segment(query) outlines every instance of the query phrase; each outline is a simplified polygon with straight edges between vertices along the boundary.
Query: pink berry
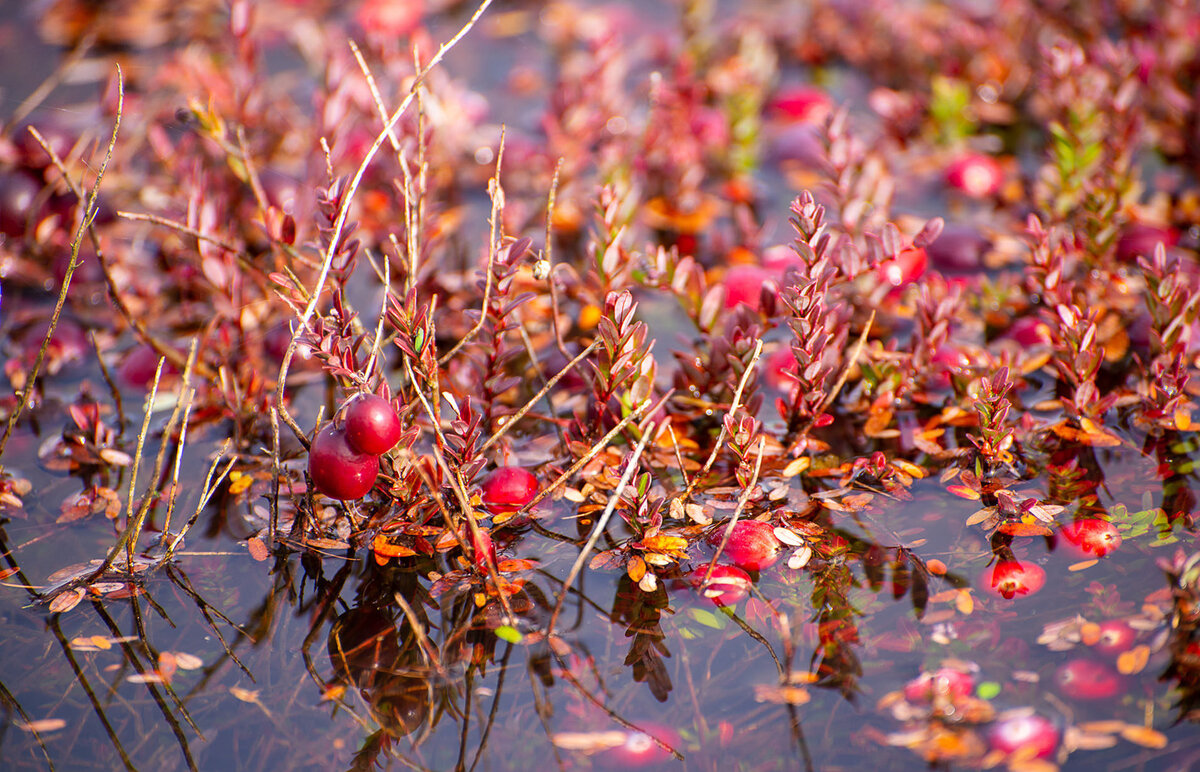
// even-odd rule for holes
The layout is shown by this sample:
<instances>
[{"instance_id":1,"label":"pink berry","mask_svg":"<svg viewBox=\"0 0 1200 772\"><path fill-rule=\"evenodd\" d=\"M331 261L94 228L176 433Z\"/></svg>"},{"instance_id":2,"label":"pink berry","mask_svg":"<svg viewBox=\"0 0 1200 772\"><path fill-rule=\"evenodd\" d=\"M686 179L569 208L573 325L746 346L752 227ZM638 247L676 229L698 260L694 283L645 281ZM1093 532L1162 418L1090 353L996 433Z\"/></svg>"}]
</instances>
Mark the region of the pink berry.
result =
<instances>
[{"instance_id":1,"label":"pink berry","mask_svg":"<svg viewBox=\"0 0 1200 772\"><path fill-rule=\"evenodd\" d=\"M424 0L365 0L356 14L356 21L367 33L389 38L399 38L407 36L413 32L420 23L424 10Z\"/></svg>"},{"instance_id":2,"label":"pink berry","mask_svg":"<svg viewBox=\"0 0 1200 772\"><path fill-rule=\"evenodd\" d=\"M797 374L798 364L794 354L789 346L784 346L776 350L767 357L764 368L765 379L772 388L782 391L790 391L798 382L787 374Z\"/></svg>"},{"instance_id":3,"label":"pink berry","mask_svg":"<svg viewBox=\"0 0 1200 772\"><path fill-rule=\"evenodd\" d=\"M1024 563L1014 560L1002 560L984 570L981 580L985 588L993 594L1006 599L1011 599L1017 596L1031 595L1036 593L1044 586L1046 577L1043 569L1035 563Z\"/></svg>"},{"instance_id":4,"label":"pink berry","mask_svg":"<svg viewBox=\"0 0 1200 772\"><path fill-rule=\"evenodd\" d=\"M1048 326L1037 318L1025 316L1015 320L1004 333L1004 337L1011 339L1024 348L1031 348L1035 346L1042 346L1050 344L1051 340Z\"/></svg>"},{"instance_id":5,"label":"pink berry","mask_svg":"<svg viewBox=\"0 0 1200 772\"><path fill-rule=\"evenodd\" d=\"M1067 549L1083 558L1097 558L1106 556L1121 546L1122 538L1117 528L1112 523L1096 518L1088 518L1063 525L1059 532L1065 541Z\"/></svg>"},{"instance_id":6,"label":"pink berry","mask_svg":"<svg viewBox=\"0 0 1200 772\"><path fill-rule=\"evenodd\" d=\"M392 449L399 440L403 430L400 420L391 404L384 398L376 394L364 394L355 398L346 409L344 422L347 441L360 452L378 456Z\"/></svg>"},{"instance_id":7,"label":"pink berry","mask_svg":"<svg viewBox=\"0 0 1200 772\"><path fill-rule=\"evenodd\" d=\"M680 736L671 728L647 722L639 722L640 730L628 731L622 744L604 751L602 756L608 768L637 768L662 763L671 758L671 754L656 742L655 738L672 747L677 747L680 743Z\"/></svg>"},{"instance_id":8,"label":"pink berry","mask_svg":"<svg viewBox=\"0 0 1200 772\"><path fill-rule=\"evenodd\" d=\"M735 525L722 554L740 568L750 571L759 571L776 563L779 558L782 545L775 535L773 527L766 522L751 520L740 520ZM719 545L724 536L724 526L709 535L708 542L714 546Z\"/></svg>"},{"instance_id":9,"label":"pink berry","mask_svg":"<svg viewBox=\"0 0 1200 772\"><path fill-rule=\"evenodd\" d=\"M994 724L988 735L989 742L991 749L1009 755L1019 754L1023 757L1045 759L1050 757L1057 748L1059 740L1059 730L1048 720L1036 714L1029 714L1002 719Z\"/></svg>"},{"instance_id":10,"label":"pink berry","mask_svg":"<svg viewBox=\"0 0 1200 772\"><path fill-rule=\"evenodd\" d=\"M950 186L973 198L985 198L998 192L1003 184L1003 171L998 162L989 156L977 153L971 153L953 162L946 170L946 180Z\"/></svg>"},{"instance_id":11,"label":"pink berry","mask_svg":"<svg viewBox=\"0 0 1200 772\"><path fill-rule=\"evenodd\" d=\"M719 607L732 605L747 596L751 583L750 576L742 569L732 565L719 564L714 568L708 587L703 587L705 576L708 570L707 565L696 569L688 575L688 581Z\"/></svg>"},{"instance_id":12,"label":"pink berry","mask_svg":"<svg viewBox=\"0 0 1200 772\"><path fill-rule=\"evenodd\" d=\"M361 498L371 490L378 474L379 464L378 456L359 452L347 442L345 430L339 426L328 424L318 432L312 442L309 452L309 474L316 489L323 494L336 500L352 500Z\"/></svg>"},{"instance_id":13,"label":"pink berry","mask_svg":"<svg viewBox=\"0 0 1200 772\"><path fill-rule=\"evenodd\" d=\"M1062 693L1070 698L1078 700L1093 700L1106 699L1116 696L1122 689L1122 680L1119 674L1103 663L1085 659L1076 659L1062 665L1055 671L1054 682Z\"/></svg>"},{"instance_id":14,"label":"pink berry","mask_svg":"<svg viewBox=\"0 0 1200 772\"><path fill-rule=\"evenodd\" d=\"M1119 620L1110 620L1100 624L1100 637L1093 647L1097 651L1111 655L1119 655L1129 650L1132 646L1137 634L1135 630L1126 622Z\"/></svg>"},{"instance_id":15,"label":"pink berry","mask_svg":"<svg viewBox=\"0 0 1200 772\"><path fill-rule=\"evenodd\" d=\"M879 264L876 270L881 282L897 288L913 283L925 273L928 263L927 255L924 249L911 248L901 251L898 255Z\"/></svg>"},{"instance_id":16,"label":"pink berry","mask_svg":"<svg viewBox=\"0 0 1200 772\"><path fill-rule=\"evenodd\" d=\"M513 466L498 467L486 477L482 484L482 501L494 514L515 512L524 506L536 496L540 488L537 478L524 468Z\"/></svg>"},{"instance_id":17,"label":"pink berry","mask_svg":"<svg viewBox=\"0 0 1200 772\"><path fill-rule=\"evenodd\" d=\"M971 695L975 687L974 680L971 675L953 668L943 667L932 673L925 673L906 684L904 691L905 698L912 703L932 701L938 694L943 694L953 700L962 699Z\"/></svg>"},{"instance_id":18,"label":"pink berry","mask_svg":"<svg viewBox=\"0 0 1200 772\"><path fill-rule=\"evenodd\" d=\"M781 89L769 103L769 109L776 116L788 122L803 123L814 123L822 121L832 108L833 103L830 97L822 90L812 86L803 85Z\"/></svg>"},{"instance_id":19,"label":"pink berry","mask_svg":"<svg viewBox=\"0 0 1200 772\"><path fill-rule=\"evenodd\" d=\"M1138 257L1152 258L1157 245L1161 243L1168 252L1178 242L1180 235L1178 231L1170 227L1134 222L1126 226L1117 240L1116 253L1119 260L1134 263Z\"/></svg>"},{"instance_id":20,"label":"pink berry","mask_svg":"<svg viewBox=\"0 0 1200 772\"><path fill-rule=\"evenodd\" d=\"M723 283L726 289L725 302L725 308L734 308L741 302L756 310L760 307L763 287L769 285L773 289L777 286L771 274L758 266L743 264L733 266L727 270L723 278Z\"/></svg>"}]
</instances>

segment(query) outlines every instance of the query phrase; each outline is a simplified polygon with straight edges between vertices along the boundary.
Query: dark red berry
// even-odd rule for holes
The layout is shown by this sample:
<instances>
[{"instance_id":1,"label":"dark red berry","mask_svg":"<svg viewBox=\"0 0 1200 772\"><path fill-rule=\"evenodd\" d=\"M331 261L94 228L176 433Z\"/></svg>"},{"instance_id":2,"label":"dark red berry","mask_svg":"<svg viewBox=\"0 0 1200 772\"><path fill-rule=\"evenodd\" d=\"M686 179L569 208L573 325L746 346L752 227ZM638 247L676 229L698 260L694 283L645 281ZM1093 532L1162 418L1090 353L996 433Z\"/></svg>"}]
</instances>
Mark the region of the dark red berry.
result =
<instances>
[{"instance_id":1,"label":"dark red berry","mask_svg":"<svg viewBox=\"0 0 1200 772\"><path fill-rule=\"evenodd\" d=\"M698 568L688 575L688 581L715 604L719 606L728 606L736 603L748 594L751 583L750 576L742 569L731 565L719 564L714 568L709 584L704 588L704 578L708 570L707 565Z\"/></svg>"},{"instance_id":2,"label":"dark red berry","mask_svg":"<svg viewBox=\"0 0 1200 772\"><path fill-rule=\"evenodd\" d=\"M1122 691L1122 679L1116 671L1102 663L1085 659L1075 659L1061 666L1055 672L1054 681L1061 693L1070 698L1078 700L1092 700L1107 699L1115 696Z\"/></svg>"},{"instance_id":3,"label":"dark red berry","mask_svg":"<svg viewBox=\"0 0 1200 772\"><path fill-rule=\"evenodd\" d=\"M507 466L497 468L486 477L482 484L482 500L492 513L505 513L514 512L524 506L536 496L540 487L536 477L522 467Z\"/></svg>"},{"instance_id":4,"label":"dark red berry","mask_svg":"<svg viewBox=\"0 0 1200 772\"><path fill-rule=\"evenodd\" d=\"M768 285L773 289L777 286L774 277L766 270L754 265L743 264L731 267L724 275L723 282L726 291L725 300L725 308L733 308L743 303L756 310L760 307L763 288Z\"/></svg>"},{"instance_id":5,"label":"dark red berry","mask_svg":"<svg viewBox=\"0 0 1200 772\"><path fill-rule=\"evenodd\" d=\"M371 490L378 474L379 464L378 456L360 452L350 445L342 427L329 424L318 432L311 445L309 453L309 474L316 490L331 498L341 500L352 500L361 498Z\"/></svg>"},{"instance_id":6,"label":"dark red berry","mask_svg":"<svg viewBox=\"0 0 1200 772\"><path fill-rule=\"evenodd\" d=\"M773 565L779 558L782 545L774 533L773 527L766 522L750 520L741 520L735 524L726 546L721 554L740 568L750 571L758 571ZM724 527L713 532L708 538L710 544L719 545L724 536Z\"/></svg>"},{"instance_id":7,"label":"dark red berry","mask_svg":"<svg viewBox=\"0 0 1200 772\"><path fill-rule=\"evenodd\" d=\"M1036 714L1029 714L1006 718L996 722L988 734L990 749L1009 755L1020 754L1022 758L1048 759L1057 748L1059 741L1059 730L1048 720Z\"/></svg>"},{"instance_id":8,"label":"dark red berry","mask_svg":"<svg viewBox=\"0 0 1200 772\"><path fill-rule=\"evenodd\" d=\"M392 449L399 440L403 430L399 418L390 403L381 396L374 394L364 394L355 398L346 409L344 422L347 440L358 452L380 455Z\"/></svg>"}]
</instances>

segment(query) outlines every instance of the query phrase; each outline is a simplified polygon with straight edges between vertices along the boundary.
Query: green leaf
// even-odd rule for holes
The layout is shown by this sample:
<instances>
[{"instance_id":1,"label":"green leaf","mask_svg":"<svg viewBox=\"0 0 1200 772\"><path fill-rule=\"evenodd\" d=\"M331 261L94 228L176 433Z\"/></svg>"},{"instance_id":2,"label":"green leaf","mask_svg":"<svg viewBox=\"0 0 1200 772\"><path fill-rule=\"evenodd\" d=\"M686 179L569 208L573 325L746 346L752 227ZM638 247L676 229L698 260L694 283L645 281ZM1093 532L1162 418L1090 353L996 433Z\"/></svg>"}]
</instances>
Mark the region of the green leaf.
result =
<instances>
[{"instance_id":1,"label":"green leaf","mask_svg":"<svg viewBox=\"0 0 1200 772\"><path fill-rule=\"evenodd\" d=\"M494 630L496 637L511 644L517 644L523 641L523 634L512 626L505 625L501 625Z\"/></svg>"},{"instance_id":2,"label":"green leaf","mask_svg":"<svg viewBox=\"0 0 1200 772\"><path fill-rule=\"evenodd\" d=\"M982 699L989 700L994 698L1000 694L1002 687L1000 683L992 681L989 681L980 683L976 690L977 696Z\"/></svg>"},{"instance_id":3,"label":"green leaf","mask_svg":"<svg viewBox=\"0 0 1200 772\"><path fill-rule=\"evenodd\" d=\"M699 608L693 608L689 612L693 619L701 624L714 629L722 629L725 625L724 621L708 610Z\"/></svg>"}]
</instances>

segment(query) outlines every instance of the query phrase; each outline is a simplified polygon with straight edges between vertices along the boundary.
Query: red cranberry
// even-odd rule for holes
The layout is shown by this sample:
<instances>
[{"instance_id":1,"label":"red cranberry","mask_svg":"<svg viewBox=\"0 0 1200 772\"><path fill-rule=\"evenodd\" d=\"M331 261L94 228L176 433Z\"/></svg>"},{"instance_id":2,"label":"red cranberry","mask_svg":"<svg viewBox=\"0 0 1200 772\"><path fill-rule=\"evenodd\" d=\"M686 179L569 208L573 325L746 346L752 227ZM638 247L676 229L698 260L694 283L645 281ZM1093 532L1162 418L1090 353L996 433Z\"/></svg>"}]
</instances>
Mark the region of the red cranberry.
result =
<instances>
[{"instance_id":1,"label":"red cranberry","mask_svg":"<svg viewBox=\"0 0 1200 772\"><path fill-rule=\"evenodd\" d=\"M708 565L698 568L689 574L688 579L691 584L698 589L715 604L719 606L733 605L748 595L751 582L750 577L744 570L733 565L717 564L713 571L709 585L703 589L704 578L708 570Z\"/></svg>"},{"instance_id":2,"label":"red cranberry","mask_svg":"<svg viewBox=\"0 0 1200 772\"><path fill-rule=\"evenodd\" d=\"M403 430L400 420L391 404L384 398L376 394L365 394L355 398L346 409L344 423L347 440L353 448L362 453L380 455L392 449L399 440Z\"/></svg>"},{"instance_id":3,"label":"red cranberry","mask_svg":"<svg viewBox=\"0 0 1200 772\"><path fill-rule=\"evenodd\" d=\"M1127 225L1123 230L1117 241L1116 252L1118 259L1127 262L1135 262L1138 257L1152 258L1157 244L1161 243L1168 251L1179 241L1179 232L1172 228L1144 223L1133 222Z\"/></svg>"},{"instance_id":4,"label":"red cranberry","mask_svg":"<svg viewBox=\"0 0 1200 772\"><path fill-rule=\"evenodd\" d=\"M1069 550L1084 558L1096 558L1103 557L1120 547L1122 538L1117 528L1112 523L1096 518L1089 518L1064 525L1059 532L1064 539Z\"/></svg>"},{"instance_id":5,"label":"red cranberry","mask_svg":"<svg viewBox=\"0 0 1200 772\"><path fill-rule=\"evenodd\" d=\"M1102 663L1085 659L1075 659L1061 666L1055 671L1054 680L1060 691L1069 698L1080 700L1090 700L1107 699L1115 696L1122 690L1122 680L1118 673Z\"/></svg>"},{"instance_id":6,"label":"red cranberry","mask_svg":"<svg viewBox=\"0 0 1200 772\"><path fill-rule=\"evenodd\" d=\"M1047 345L1051 343L1048 325L1036 318L1027 316L1015 320L1004 333L1004 337L1011 339L1024 348Z\"/></svg>"},{"instance_id":7,"label":"red cranberry","mask_svg":"<svg viewBox=\"0 0 1200 772\"><path fill-rule=\"evenodd\" d=\"M639 722L641 729L636 731L628 731L622 744L606 750L602 755L606 766L610 768L637 768L661 763L671 758L671 754L655 742L655 738L672 747L677 747L680 743L680 736L672 728L646 722Z\"/></svg>"},{"instance_id":8,"label":"red cranberry","mask_svg":"<svg viewBox=\"0 0 1200 772\"><path fill-rule=\"evenodd\" d=\"M776 537L772 526L766 522L751 520L741 520L734 525L733 530L722 554L739 567L748 571L759 571L776 563L779 558L782 545ZM711 533L707 540L715 546L719 545L724 535L724 527Z\"/></svg>"},{"instance_id":9,"label":"red cranberry","mask_svg":"<svg viewBox=\"0 0 1200 772\"><path fill-rule=\"evenodd\" d=\"M1019 595L1031 595L1039 591L1045 584L1045 571L1035 563L1024 563L1014 560L1002 560L984 570L981 578L982 584L992 593L1007 600Z\"/></svg>"},{"instance_id":10,"label":"red cranberry","mask_svg":"<svg viewBox=\"0 0 1200 772\"><path fill-rule=\"evenodd\" d=\"M328 424L316 434L309 451L309 474L316 489L328 497L339 500L352 500L361 498L371 490L378 474L379 462L378 456L359 452L347 442L345 430L339 426Z\"/></svg>"},{"instance_id":11,"label":"red cranberry","mask_svg":"<svg viewBox=\"0 0 1200 772\"><path fill-rule=\"evenodd\" d=\"M744 303L757 310L760 306L762 289L767 285L776 286L773 277L765 270L757 266L744 264L731 267L724 275L723 282L726 290L725 303L725 308L734 308L740 303Z\"/></svg>"},{"instance_id":12,"label":"red cranberry","mask_svg":"<svg viewBox=\"0 0 1200 772\"><path fill-rule=\"evenodd\" d=\"M33 204L41 189L40 185L29 175L19 172L0 173L0 233L12 237L19 237L24 234L30 217Z\"/></svg>"},{"instance_id":13,"label":"red cranberry","mask_svg":"<svg viewBox=\"0 0 1200 772\"><path fill-rule=\"evenodd\" d=\"M927 255L924 249L912 248L901 251L896 257L880 263L876 269L881 282L897 288L910 284L918 279L925 273L928 263Z\"/></svg>"},{"instance_id":14,"label":"red cranberry","mask_svg":"<svg viewBox=\"0 0 1200 772\"><path fill-rule=\"evenodd\" d=\"M934 354L931 359L933 374L932 383L939 388L948 388L951 384L951 377L952 371L961 371L971 366L971 359L963 351L952 345L942 345Z\"/></svg>"},{"instance_id":15,"label":"red cranberry","mask_svg":"<svg viewBox=\"0 0 1200 772\"><path fill-rule=\"evenodd\" d=\"M944 694L954 700L965 698L971 695L975 687L974 680L971 675L953 668L943 667L932 673L924 673L906 685L904 691L905 698L911 703L930 702L937 694Z\"/></svg>"},{"instance_id":16,"label":"red cranberry","mask_svg":"<svg viewBox=\"0 0 1200 772\"><path fill-rule=\"evenodd\" d=\"M398 38L407 36L413 32L420 23L424 10L423 0L365 0L356 14L356 21L366 32L388 38Z\"/></svg>"},{"instance_id":17,"label":"red cranberry","mask_svg":"<svg viewBox=\"0 0 1200 772\"><path fill-rule=\"evenodd\" d=\"M954 161L946 170L946 181L950 186L972 198L985 198L998 192L1003 184L1003 171L999 163L989 156L977 153L971 153Z\"/></svg>"},{"instance_id":18,"label":"red cranberry","mask_svg":"<svg viewBox=\"0 0 1200 772\"><path fill-rule=\"evenodd\" d=\"M822 90L812 86L802 85L781 89L769 103L770 112L785 121L799 123L816 123L822 121L834 106L831 98Z\"/></svg>"},{"instance_id":19,"label":"red cranberry","mask_svg":"<svg viewBox=\"0 0 1200 772\"><path fill-rule=\"evenodd\" d=\"M1126 622L1118 620L1110 620L1100 624L1100 637L1093 647L1097 651L1111 655L1118 655L1127 651L1131 648L1136 637L1136 631Z\"/></svg>"},{"instance_id":20,"label":"red cranberry","mask_svg":"<svg viewBox=\"0 0 1200 772\"><path fill-rule=\"evenodd\" d=\"M984 259L993 244L977 229L971 226L959 225L950 225L945 227L939 236L925 248L929 259L933 267L947 274L979 272L984 268Z\"/></svg>"},{"instance_id":21,"label":"red cranberry","mask_svg":"<svg viewBox=\"0 0 1200 772\"><path fill-rule=\"evenodd\" d=\"M536 496L540 488L537 478L528 471L520 467L506 466L497 468L486 477L482 484L482 500L489 510L495 513L515 512L524 506Z\"/></svg>"},{"instance_id":22,"label":"red cranberry","mask_svg":"<svg viewBox=\"0 0 1200 772\"><path fill-rule=\"evenodd\" d=\"M129 386L143 390L152 384L157 367L159 356L158 352L148 344L143 344L133 348L121 363L118 371L122 380ZM177 373L177 368L168 361L163 366L163 377Z\"/></svg>"},{"instance_id":23,"label":"red cranberry","mask_svg":"<svg viewBox=\"0 0 1200 772\"><path fill-rule=\"evenodd\" d=\"M1059 740L1059 731L1050 721L1036 714L1029 714L1002 719L993 725L988 735L989 742L991 749L1009 755L1020 753L1025 757L1044 759L1049 758L1056 750Z\"/></svg>"},{"instance_id":24,"label":"red cranberry","mask_svg":"<svg viewBox=\"0 0 1200 772\"><path fill-rule=\"evenodd\" d=\"M766 360L764 370L766 381L772 388L782 391L786 391L796 386L797 381L787 375L797 373L798 364L793 352L789 346L785 346L774 351Z\"/></svg>"}]
</instances>

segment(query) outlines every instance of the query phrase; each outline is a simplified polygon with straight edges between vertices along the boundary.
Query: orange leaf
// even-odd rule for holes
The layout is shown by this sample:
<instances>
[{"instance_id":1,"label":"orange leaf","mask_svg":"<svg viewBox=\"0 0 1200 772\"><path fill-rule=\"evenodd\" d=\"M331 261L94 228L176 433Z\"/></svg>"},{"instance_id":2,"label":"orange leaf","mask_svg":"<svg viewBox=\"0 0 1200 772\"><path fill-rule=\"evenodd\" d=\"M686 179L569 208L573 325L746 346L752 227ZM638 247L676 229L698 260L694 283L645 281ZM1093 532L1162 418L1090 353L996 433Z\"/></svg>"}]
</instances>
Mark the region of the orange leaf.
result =
<instances>
[{"instance_id":1,"label":"orange leaf","mask_svg":"<svg viewBox=\"0 0 1200 772\"><path fill-rule=\"evenodd\" d=\"M1091 622L1087 622L1080 627L1081 641L1086 645L1091 646L1096 644L1101 639L1101 628L1097 623Z\"/></svg>"},{"instance_id":2,"label":"orange leaf","mask_svg":"<svg viewBox=\"0 0 1200 772\"><path fill-rule=\"evenodd\" d=\"M933 558L926 561L926 566L932 574L940 576L945 575L948 569L946 565L940 559Z\"/></svg>"},{"instance_id":3,"label":"orange leaf","mask_svg":"<svg viewBox=\"0 0 1200 772\"><path fill-rule=\"evenodd\" d=\"M1117 663L1117 668L1120 673L1127 675L1138 673L1142 671L1147 665L1150 653L1149 647L1143 644L1136 646L1130 650L1122 653L1118 656Z\"/></svg>"},{"instance_id":4,"label":"orange leaf","mask_svg":"<svg viewBox=\"0 0 1200 772\"><path fill-rule=\"evenodd\" d=\"M642 544L645 549L660 552L675 552L684 551L688 544L687 540L681 537L665 535L660 533L642 539Z\"/></svg>"},{"instance_id":5,"label":"orange leaf","mask_svg":"<svg viewBox=\"0 0 1200 772\"><path fill-rule=\"evenodd\" d=\"M647 569L645 561L640 556L633 556L629 561L626 568L627 575L635 582L639 582L645 574Z\"/></svg>"},{"instance_id":6,"label":"orange leaf","mask_svg":"<svg viewBox=\"0 0 1200 772\"><path fill-rule=\"evenodd\" d=\"M265 561L269 556L269 551L265 543L261 538L255 536L247 539L247 547L252 558L257 562Z\"/></svg>"},{"instance_id":7,"label":"orange leaf","mask_svg":"<svg viewBox=\"0 0 1200 772\"><path fill-rule=\"evenodd\" d=\"M958 593L955 603L957 610L964 615L969 615L973 612L974 606L974 601L970 590L962 589Z\"/></svg>"},{"instance_id":8,"label":"orange leaf","mask_svg":"<svg viewBox=\"0 0 1200 772\"><path fill-rule=\"evenodd\" d=\"M1075 563L1069 566L1068 570L1072 572L1082 571L1095 565L1099 562L1098 559L1092 559Z\"/></svg>"},{"instance_id":9,"label":"orange leaf","mask_svg":"<svg viewBox=\"0 0 1200 772\"><path fill-rule=\"evenodd\" d=\"M1132 725L1127 725L1120 733L1124 739L1147 748L1160 749L1166 747L1168 739L1164 734L1148 727Z\"/></svg>"},{"instance_id":10,"label":"orange leaf","mask_svg":"<svg viewBox=\"0 0 1200 772\"><path fill-rule=\"evenodd\" d=\"M979 500L981 497L979 492L969 487L962 485L952 485L947 487L947 490L951 493L962 498L970 500Z\"/></svg>"},{"instance_id":11,"label":"orange leaf","mask_svg":"<svg viewBox=\"0 0 1200 772\"><path fill-rule=\"evenodd\" d=\"M82 599L84 595L82 590L78 588L60 593L54 597L49 606L49 610L53 613L60 613L68 611L74 608Z\"/></svg>"},{"instance_id":12,"label":"orange leaf","mask_svg":"<svg viewBox=\"0 0 1200 772\"><path fill-rule=\"evenodd\" d=\"M1048 536L1052 534L1052 530L1038 523L1013 522L1005 523L998 527L998 532L1009 535L1018 536Z\"/></svg>"}]
</instances>

